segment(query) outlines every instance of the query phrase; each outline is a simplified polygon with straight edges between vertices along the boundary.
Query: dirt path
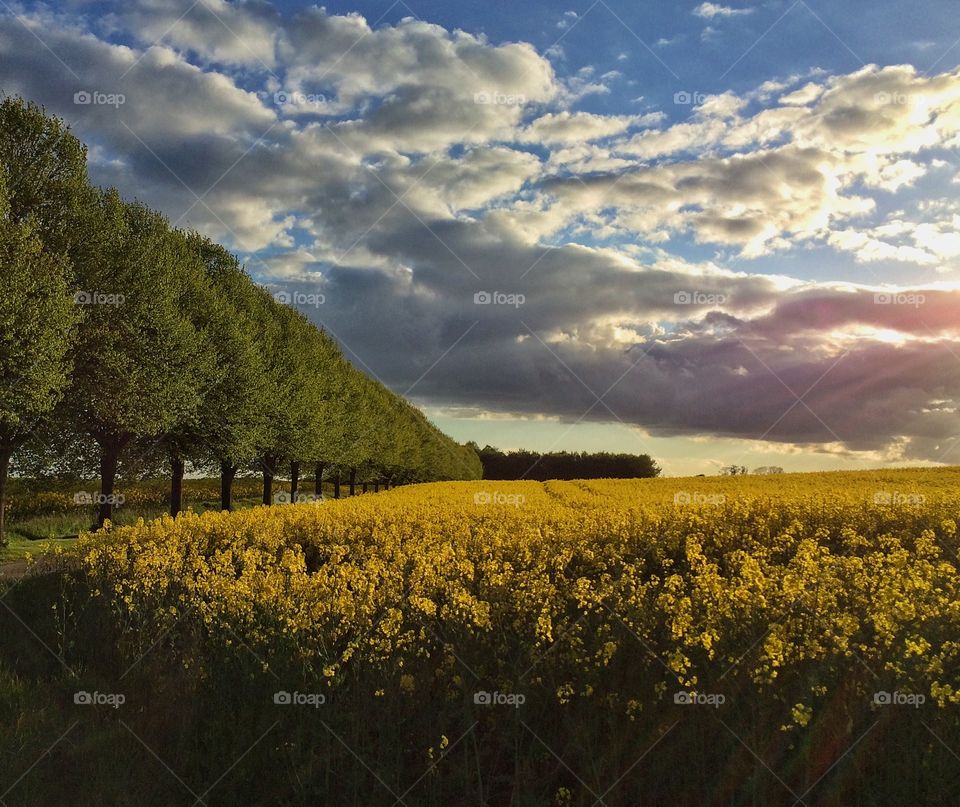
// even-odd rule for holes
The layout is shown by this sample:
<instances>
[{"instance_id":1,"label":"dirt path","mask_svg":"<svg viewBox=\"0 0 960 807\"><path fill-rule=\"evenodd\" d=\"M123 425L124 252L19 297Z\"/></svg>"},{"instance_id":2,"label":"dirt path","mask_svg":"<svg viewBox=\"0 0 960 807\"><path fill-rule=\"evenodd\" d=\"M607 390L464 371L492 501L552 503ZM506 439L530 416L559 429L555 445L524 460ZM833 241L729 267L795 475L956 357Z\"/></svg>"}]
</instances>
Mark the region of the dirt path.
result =
<instances>
[{"instance_id":1,"label":"dirt path","mask_svg":"<svg viewBox=\"0 0 960 807\"><path fill-rule=\"evenodd\" d=\"M0 562L0 582L17 581L26 575L28 568L28 564L26 560L14 560Z\"/></svg>"}]
</instances>

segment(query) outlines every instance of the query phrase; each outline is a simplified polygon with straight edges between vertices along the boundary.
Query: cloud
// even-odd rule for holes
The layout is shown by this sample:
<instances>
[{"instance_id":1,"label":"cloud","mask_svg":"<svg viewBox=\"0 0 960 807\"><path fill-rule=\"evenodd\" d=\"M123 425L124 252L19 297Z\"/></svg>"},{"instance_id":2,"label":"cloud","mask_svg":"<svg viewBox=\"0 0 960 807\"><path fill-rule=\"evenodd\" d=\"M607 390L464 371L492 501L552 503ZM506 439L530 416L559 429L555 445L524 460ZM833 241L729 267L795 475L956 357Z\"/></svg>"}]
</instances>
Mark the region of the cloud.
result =
<instances>
[{"instance_id":1,"label":"cloud","mask_svg":"<svg viewBox=\"0 0 960 807\"><path fill-rule=\"evenodd\" d=\"M714 19L718 17L724 18L729 17L747 15L752 13L754 9L750 8L739 9L717 4L710 2L705 2L695 8L692 13L696 16L706 19Z\"/></svg>"},{"instance_id":2,"label":"cloud","mask_svg":"<svg viewBox=\"0 0 960 807\"><path fill-rule=\"evenodd\" d=\"M158 207L180 225L196 227L242 252L251 273L270 286L324 292L325 305L306 312L341 341L348 356L403 392L420 377L411 394L423 403L535 418L626 421L657 435L710 435L776 442L779 446L935 460L951 442L960 390L957 266L960 224L948 154L960 145L960 71L923 76L910 66L868 67L843 75L809 74L764 82L752 90L680 97L674 105L634 115L601 113L617 75L558 71L527 43L495 44L480 36L411 19L376 27L359 15L335 15L316 7L283 14L267 4L206 2L173 26L183 8L166 0L117 4L106 28L47 10L23 15L51 50L39 48L10 15L0 15L0 75L5 89L38 100L66 118L91 146L91 176ZM798 278L814 249L862 271L905 266L936 279L905 278L894 288L870 280L844 284ZM73 104L74 93L84 89L125 94L120 107ZM521 304L474 303L482 291L497 292Z\"/></svg>"},{"instance_id":3,"label":"cloud","mask_svg":"<svg viewBox=\"0 0 960 807\"><path fill-rule=\"evenodd\" d=\"M557 24L557 28L561 30L566 30L570 28L580 19L580 15L575 11L570 10L565 12Z\"/></svg>"},{"instance_id":4,"label":"cloud","mask_svg":"<svg viewBox=\"0 0 960 807\"><path fill-rule=\"evenodd\" d=\"M548 113L532 121L519 135L522 142L533 142L546 144L551 146L582 143L624 134L628 129L654 125L665 119L663 113L651 113L633 116L622 116L600 115L584 112L575 112L563 111L558 113Z\"/></svg>"}]
</instances>

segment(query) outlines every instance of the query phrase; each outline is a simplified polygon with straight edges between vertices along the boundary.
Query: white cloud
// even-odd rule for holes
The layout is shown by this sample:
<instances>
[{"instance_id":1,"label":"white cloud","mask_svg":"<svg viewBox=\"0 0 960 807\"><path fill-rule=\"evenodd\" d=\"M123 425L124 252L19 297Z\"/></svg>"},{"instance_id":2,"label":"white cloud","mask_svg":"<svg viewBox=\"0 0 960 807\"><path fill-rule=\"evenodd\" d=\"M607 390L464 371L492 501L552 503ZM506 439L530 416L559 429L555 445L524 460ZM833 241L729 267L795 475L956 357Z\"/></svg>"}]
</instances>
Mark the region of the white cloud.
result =
<instances>
[{"instance_id":1,"label":"white cloud","mask_svg":"<svg viewBox=\"0 0 960 807\"><path fill-rule=\"evenodd\" d=\"M693 15L706 19L711 19L746 15L753 12L753 8L735 8L709 2L704 2L693 10Z\"/></svg>"},{"instance_id":2,"label":"white cloud","mask_svg":"<svg viewBox=\"0 0 960 807\"><path fill-rule=\"evenodd\" d=\"M564 111L557 113L549 113L534 120L520 134L520 139L525 142L553 145L573 144L596 140L622 134L631 128L655 125L664 119L663 113L650 113L642 115L626 116L601 115L584 112L575 112Z\"/></svg>"},{"instance_id":3,"label":"white cloud","mask_svg":"<svg viewBox=\"0 0 960 807\"><path fill-rule=\"evenodd\" d=\"M579 99L606 92L619 75L585 70L559 77L545 56L524 42L496 45L479 36L413 20L374 28L360 15L334 15L315 7L284 17L263 4L210 1L152 46L179 7L170 0L134 1L115 15L109 41L50 11L24 18L81 78L27 39L15 19L0 16L0 74L5 88L43 102L91 143L91 174L250 255L248 268L273 282L323 286L323 320L392 383L415 380L479 317L480 324L457 348L457 360L433 370L418 389L431 400L574 419L595 401L527 331L515 310L474 307L473 293L486 288L526 294L523 318L589 386L603 391L647 349L649 353L609 400L618 413L659 433L707 433L756 438L793 402L756 356L797 389L806 389L848 348L854 353L810 403L842 440L796 410L769 439L880 451L894 440L919 457L956 424L929 400L960 400L960 371L941 343L957 340L955 291L929 288L923 319L942 342L935 346L908 311L873 305L873 291L727 270L722 261L695 263L666 251L668 242L700 243L746 259L817 244L865 264L904 263L925 271L954 269L960 257L960 211L951 200L946 152L960 146L960 71L923 76L910 66L868 67L847 75L809 74L761 83L754 91L720 93L660 112L618 116L578 110ZM82 87L125 93L122 109L75 107L71 98ZM324 98L292 109L273 102L278 89ZM946 186L942 199L911 205L911 196L936 179ZM677 307L679 292L699 293L723 302ZM871 403L850 408L851 393ZM242 35L239 43L213 13ZM708 4L712 20L729 15Z\"/></svg>"}]
</instances>

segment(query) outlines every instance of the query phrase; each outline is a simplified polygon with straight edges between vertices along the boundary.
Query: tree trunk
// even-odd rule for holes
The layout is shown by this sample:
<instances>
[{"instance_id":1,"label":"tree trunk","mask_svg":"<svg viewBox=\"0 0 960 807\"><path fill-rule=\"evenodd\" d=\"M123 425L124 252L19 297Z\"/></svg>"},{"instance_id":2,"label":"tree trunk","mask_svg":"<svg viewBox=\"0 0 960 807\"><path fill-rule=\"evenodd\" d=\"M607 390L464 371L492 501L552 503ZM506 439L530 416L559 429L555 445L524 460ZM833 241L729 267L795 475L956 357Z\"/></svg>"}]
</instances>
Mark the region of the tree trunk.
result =
<instances>
[{"instance_id":1,"label":"tree trunk","mask_svg":"<svg viewBox=\"0 0 960 807\"><path fill-rule=\"evenodd\" d=\"M232 510L232 487L237 468L232 463L224 462L221 462L221 510L228 511Z\"/></svg>"},{"instance_id":2,"label":"tree trunk","mask_svg":"<svg viewBox=\"0 0 960 807\"><path fill-rule=\"evenodd\" d=\"M296 461L291 461L291 478L290 499L291 503L297 503L298 498L299 482L300 463Z\"/></svg>"},{"instance_id":3,"label":"tree trunk","mask_svg":"<svg viewBox=\"0 0 960 807\"><path fill-rule=\"evenodd\" d=\"M380 484L379 480L375 480L374 483L374 493L378 493Z\"/></svg>"},{"instance_id":4,"label":"tree trunk","mask_svg":"<svg viewBox=\"0 0 960 807\"><path fill-rule=\"evenodd\" d=\"M318 499L322 497L322 478L324 470L324 463L318 462L315 467L315 494Z\"/></svg>"},{"instance_id":5,"label":"tree trunk","mask_svg":"<svg viewBox=\"0 0 960 807\"><path fill-rule=\"evenodd\" d=\"M170 512L171 516L176 517L183 509L183 485L185 466L184 459L171 457L171 483Z\"/></svg>"},{"instance_id":6,"label":"tree trunk","mask_svg":"<svg viewBox=\"0 0 960 807\"><path fill-rule=\"evenodd\" d=\"M101 495L97 524L97 529L102 529L106 521L112 519L114 500L114 488L120 450L119 445L115 444L108 444L102 447L100 467L101 485L100 491Z\"/></svg>"},{"instance_id":7,"label":"tree trunk","mask_svg":"<svg viewBox=\"0 0 960 807\"><path fill-rule=\"evenodd\" d=\"M13 452L7 448L0 451L0 548L7 545L4 528L5 522L6 492L8 473L10 460Z\"/></svg>"},{"instance_id":8,"label":"tree trunk","mask_svg":"<svg viewBox=\"0 0 960 807\"><path fill-rule=\"evenodd\" d=\"M356 482L356 470L351 468L349 476L349 494L352 498L355 494Z\"/></svg>"},{"instance_id":9,"label":"tree trunk","mask_svg":"<svg viewBox=\"0 0 960 807\"><path fill-rule=\"evenodd\" d=\"M274 461L274 459L271 455L265 455L262 462L263 468L263 504L270 506L273 502Z\"/></svg>"},{"instance_id":10,"label":"tree trunk","mask_svg":"<svg viewBox=\"0 0 960 807\"><path fill-rule=\"evenodd\" d=\"M362 484L362 488L361 489L363 494L366 494L368 491L368 484L365 480Z\"/></svg>"},{"instance_id":11,"label":"tree trunk","mask_svg":"<svg viewBox=\"0 0 960 807\"><path fill-rule=\"evenodd\" d=\"M340 493L341 477L339 471L335 474L334 483L334 499L340 499Z\"/></svg>"}]
</instances>

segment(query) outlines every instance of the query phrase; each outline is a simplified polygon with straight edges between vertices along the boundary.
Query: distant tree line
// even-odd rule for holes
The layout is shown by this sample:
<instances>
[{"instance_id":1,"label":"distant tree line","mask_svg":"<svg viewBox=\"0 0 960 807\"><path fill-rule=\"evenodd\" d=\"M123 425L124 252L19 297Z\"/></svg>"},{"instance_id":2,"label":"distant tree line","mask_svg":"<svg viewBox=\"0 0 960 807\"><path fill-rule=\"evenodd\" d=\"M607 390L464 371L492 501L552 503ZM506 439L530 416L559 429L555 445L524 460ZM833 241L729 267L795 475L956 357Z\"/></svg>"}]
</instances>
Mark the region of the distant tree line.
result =
<instances>
[{"instance_id":1,"label":"distant tree line","mask_svg":"<svg viewBox=\"0 0 960 807\"><path fill-rule=\"evenodd\" d=\"M523 450L504 452L488 445L482 449L476 449L483 467L484 479L501 480L527 479L541 481L552 479L633 478L646 478L659 476L661 469L651 457L645 454L609 453L605 452L581 453L561 452L541 453Z\"/></svg>"},{"instance_id":2,"label":"distant tree line","mask_svg":"<svg viewBox=\"0 0 960 807\"><path fill-rule=\"evenodd\" d=\"M720 474L726 476L746 475L750 473L749 469L745 466L733 464L725 466L721 469ZM752 473L755 475L769 475L782 474L785 470L779 466L761 466L754 469Z\"/></svg>"},{"instance_id":3,"label":"distant tree line","mask_svg":"<svg viewBox=\"0 0 960 807\"><path fill-rule=\"evenodd\" d=\"M480 478L481 467L475 452L440 433L417 408L351 366L328 335L252 281L230 251L197 233L174 228L159 212L88 182L86 149L62 121L18 97L0 101L0 539L2 543L6 482L11 464L20 473L100 476L101 486L99 524L111 517L116 477L168 471L171 479L171 513L181 510L186 468L220 473L222 508L231 508L233 479L239 472L263 474L263 503L271 503L274 476L289 476L294 498L303 469L314 475L317 494L325 472L332 478L339 496L340 477L345 474L352 493L357 480L385 482Z\"/></svg>"}]
</instances>

